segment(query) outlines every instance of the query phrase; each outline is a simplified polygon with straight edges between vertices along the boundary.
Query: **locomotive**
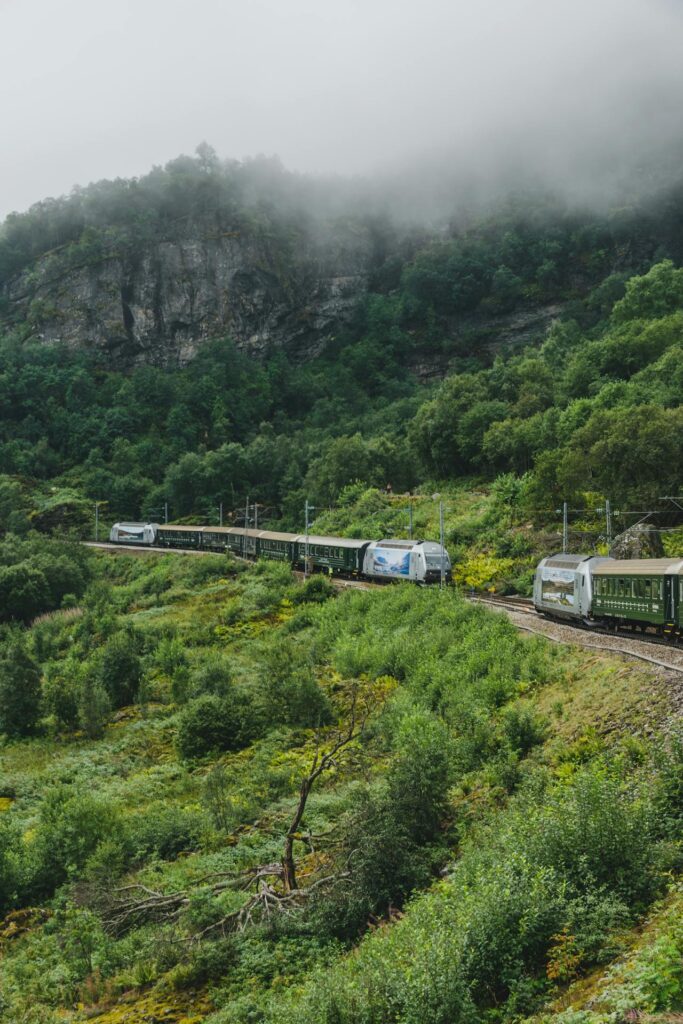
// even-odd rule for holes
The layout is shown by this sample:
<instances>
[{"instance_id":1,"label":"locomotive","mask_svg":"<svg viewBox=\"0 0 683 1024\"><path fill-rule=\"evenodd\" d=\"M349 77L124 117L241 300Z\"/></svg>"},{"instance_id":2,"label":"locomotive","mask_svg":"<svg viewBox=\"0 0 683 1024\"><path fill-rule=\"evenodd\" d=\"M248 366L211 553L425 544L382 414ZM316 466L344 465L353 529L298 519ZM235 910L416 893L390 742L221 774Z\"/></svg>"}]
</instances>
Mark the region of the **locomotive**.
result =
<instances>
[{"instance_id":1,"label":"locomotive","mask_svg":"<svg viewBox=\"0 0 683 1024\"><path fill-rule=\"evenodd\" d=\"M534 579L533 600L535 610L549 617L582 623L587 626L602 626L616 630L624 626L643 630L653 627L660 636L673 640L683 635L683 560L670 558L627 560L585 555L556 554L544 559L538 565Z\"/></svg>"},{"instance_id":2,"label":"locomotive","mask_svg":"<svg viewBox=\"0 0 683 1024\"><path fill-rule=\"evenodd\" d=\"M447 551L437 542L422 540L402 540L388 539L374 540L291 534L285 532L227 527L183 525L161 525L153 523L130 523L120 522L111 527L110 542L119 544L221 552L228 551L240 557L252 559L265 558L287 562L294 568L372 579L407 580L423 584L437 582L443 577L446 582L451 581L451 562Z\"/></svg>"}]
</instances>

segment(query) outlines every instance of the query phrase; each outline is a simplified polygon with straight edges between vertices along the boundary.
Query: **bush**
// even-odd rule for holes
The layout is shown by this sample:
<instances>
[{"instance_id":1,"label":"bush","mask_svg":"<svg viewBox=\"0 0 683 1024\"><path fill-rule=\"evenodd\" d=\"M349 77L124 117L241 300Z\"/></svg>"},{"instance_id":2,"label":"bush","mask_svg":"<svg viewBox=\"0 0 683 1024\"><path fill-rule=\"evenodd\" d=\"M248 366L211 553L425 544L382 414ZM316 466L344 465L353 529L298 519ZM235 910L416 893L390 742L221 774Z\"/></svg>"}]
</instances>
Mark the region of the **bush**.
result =
<instances>
[{"instance_id":1,"label":"bush","mask_svg":"<svg viewBox=\"0 0 683 1024\"><path fill-rule=\"evenodd\" d=\"M327 577L321 574L317 574L308 578L305 582L292 588L290 595L290 599L292 604L296 605L308 603L323 603L336 594L335 586L329 581Z\"/></svg>"},{"instance_id":2,"label":"bush","mask_svg":"<svg viewBox=\"0 0 683 1024\"><path fill-rule=\"evenodd\" d=\"M256 734L255 716L246 698L235 688L229 696L221 697L214 694L205 694L189 702L178 716L176 744L180 757L186 760L201 758L213 753L238 750L248 745Z\"/></svg>"},{"instance_id":3,"label":"bush","mask_svg":"<svg viewBox=\"0 0 683 1024\"><path fill-rule=\"evenodd\" d=\"M77 708L79 725L90 739L99 739L103 734L105 725L111 710L111 702L109 696L100 680L86 672L81 682Z\"/></svg>"},{"instance_id":4,"label":"bush","mask_svg":"<svg viewBox=\"0 0 683 1024\"><path fill-rule=\"evenodd\" d=\"M0 655L0 731L11 737L26 736L34 732L40 716L41 674L39 667L28 654L22 640L13 637Z\"/></svg>"},{"instance_id":5,"label":"bush","mask_svg":"<svg viewBox=\"0 0 683 1024\"><path fill-rule=\"evenodd\" d=\"M286 724L311 727L327 724L333 719L328 699L316 681L311 657L301 644L288 640L267 648L264 653L262 675L259 688L264 717L270 724Z\"/></svg>"},{"instance_id":6,"label":"bush","mask_svg":"<svg viewBox=\"0 0 683 1024\"><path fill-rule=\"evenodd\" d=\"M227 696L232 687L233 673L230 663L221 653L211 651L207 654L199 665L191 672L190 681L190 691L193 697L209 694L221 697Z\"/></svg>"},{"instance_id":7,"label":"bush","mask_svg":"<svg viewBox=\"0 0 683 1024\"><path fill-rule=\"evenodd\" d=\"M119 708L131 703L137 698L142 672L142 662L136 650L138 639L132 630L116 632L97 653L95 659L95 680L101 684L109 697L112 707Z\"/></svg>"},{"instance_id":8,"label":"bush","mask_svg":"<svg viewBox=\"0 0 683 1024\"><path fill-rule=\"evenodd\" d=\"M141 861L153 856L163 859L171 859L183 852L198 849L205 821L203 817L195 811L173 806L162 806L153 808L128 822L128 844L132 858L136 861Z\"/></svg>"},{"instance_id":9,"label":"bush","mask_svg":"<svg viewBox=\"0 0 683 1024\"><path fill-rule=\"evenodd\" d=\"M16 619L28 622L40 613L50 609L51 603L48 582L43 572L27 561L0 567L0 604L3 619Z\"/></svg>"},{"instance_id":10,"label":"bush","mask_svg":"<svg viewBox=\"0 0 683 1024\"><path fill-rule=\"evenodd\" d=\"M50 717L56 726L67 729L74 729L79 722L79 698L80 694L78 665L74 661L67 660L49 668L43 687L43 703L46 715Z\"/></svg>"},{"instance_id":11,"label":"bush","mask_svg":"<svg viewBox=\"0 0 683 1024\"><path fill-rule=\"evenodd\" d=\"M32 851L35 865L34 896L44 897L69 878L76 877L101 843L118 839L123 844L123 827L116 807L109 801L79 790L75 791L65 786L58 786L48 792L40 808L37 831Z\"/></svg>"},{"instance_id":12,"label":"bush","mask_svg":"<svg viewBox=\"0 0 683 1024\"><path fill-rule=\"evenodd\" d=\"M528 703L518 701L503 710L501 717L502 735L507 745L521 756L526 756L534 746L540 745L544 741L547 730L546 725L533 710Z\"/></svg>"},{"instance_id":13,"label":"bush","mask_svg":"<svg viewBox=\"0 0 683 1024\"><path fill-rule=\"evenodd\" d=\"M400 906L414 889L427 885L435 867L445 852L439 845L449 774L449 744L445 726L427 711L414 711L406 716L398 729L396 744L399 752L389 771L386 783L362 794L356 809L347 822L344 846L350 877L317 902L313 910L319 928L346 939L354 938L372 916L385 914L392 906Z\"/></svg>"}]
</instances>

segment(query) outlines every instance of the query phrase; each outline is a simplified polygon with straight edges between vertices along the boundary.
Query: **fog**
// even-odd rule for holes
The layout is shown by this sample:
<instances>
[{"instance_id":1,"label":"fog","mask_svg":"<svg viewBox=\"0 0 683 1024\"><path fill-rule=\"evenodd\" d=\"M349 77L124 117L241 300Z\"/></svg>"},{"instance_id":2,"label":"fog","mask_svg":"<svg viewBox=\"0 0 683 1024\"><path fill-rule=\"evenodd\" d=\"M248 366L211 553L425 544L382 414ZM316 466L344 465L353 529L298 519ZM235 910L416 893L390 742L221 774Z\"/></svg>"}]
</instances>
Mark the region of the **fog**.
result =
<instances>
[{"instance_id":1,"label":"fog","mask_svg":"<svg viewBox=\"0 0 683 1024\"><path fill-rule=\"evenodd\" d=\"M118 0L0 0L0 81L3 100L0 216L97 179L139 175L206 140L226 159L276 153L287 168L309 174L359 177L391 196L395 205L450 204L460 189L473 194L533 182L595 201L668 172L681 142L683 7L677 0L433 0L250 0Z\"/></svg>"}]
</instances>

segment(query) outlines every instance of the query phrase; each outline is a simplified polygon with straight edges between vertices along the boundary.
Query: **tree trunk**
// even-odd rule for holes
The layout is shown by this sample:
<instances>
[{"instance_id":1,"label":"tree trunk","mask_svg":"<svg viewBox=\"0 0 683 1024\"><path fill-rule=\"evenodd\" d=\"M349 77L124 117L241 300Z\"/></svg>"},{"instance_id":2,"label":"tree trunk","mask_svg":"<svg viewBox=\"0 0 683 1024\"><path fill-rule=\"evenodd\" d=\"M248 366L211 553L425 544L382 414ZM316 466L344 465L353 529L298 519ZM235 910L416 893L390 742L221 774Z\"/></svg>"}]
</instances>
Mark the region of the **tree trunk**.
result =
<instances>
[{"instance_id":1,"label":"tree trunk","mask_svg":"<svg viewBox=\"0 0 683 1024\"><path fill-rule=\"evenodd\" d=\"M294 842L297 836L298 829L304 813L313 780L310 775L302 781L298 805L293 819L285 839L282 863L283 869L283 878L286 891L290 892L297 889L296 872L294 858Z\"/></svg>"}]
</instances>

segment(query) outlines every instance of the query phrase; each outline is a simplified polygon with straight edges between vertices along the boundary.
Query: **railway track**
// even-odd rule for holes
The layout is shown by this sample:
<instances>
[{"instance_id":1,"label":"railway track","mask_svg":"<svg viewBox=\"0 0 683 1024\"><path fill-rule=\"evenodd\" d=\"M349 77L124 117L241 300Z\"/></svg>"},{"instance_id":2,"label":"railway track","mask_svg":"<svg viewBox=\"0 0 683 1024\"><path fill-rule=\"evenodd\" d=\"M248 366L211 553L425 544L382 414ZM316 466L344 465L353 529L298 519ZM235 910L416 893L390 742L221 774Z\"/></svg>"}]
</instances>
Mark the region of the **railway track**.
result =
<instances>
[{"instance_id":1,"label":"railway track","mask_svg":"<svg viewBox=\"0 0 683 1024\"><path fill-rule=\"evenodd\" d=\"M513 609L525 613L536 615L531 598L525 598L518 595L499 595L469 594L465 597L473 603L478 603L508 609Z\"/></svg>"},{"instance_id":2,"label":"railway track","mask_svg":"<svg viewBox=\"0 0 683 1024\"><path fill-rule=\"evenodd\" d=\"M162 548L149 546L127 545L117 544L106 542L91 542L81 542L83 545L95 550L116 554L140 555L149 554L163 555L168 554L206 555L216 553L193 549L171 548Z\"/></svg>"},{"instance_id":3,"label":"railway track","mask_svg":"<svg viewBox=\"0 0 683 1024\"><path fill-rule=\"evenodd\" d=\"M667 641L650 635L636 638L611 631L588 628L579 624L559 622L541 617L535 610L531 599L515 595L465 594L466 599L473 603L497 609L508 614L519 630L542 636L552 642L570 644L617 654L650 663L661 668L683 674L683 648L675 648ZM190 549L123 546L106 542L84 542L87 547L109 553L141 555L148 554L162 555L171 553L198 556L213 553ZM340 590L355 589L364 590L377 589L388 585L355 579L347 579L337 576L331 578L331 584ZM652 649L655 645L668 653L666 657L654 658ZM294 575L301 583L304 579L304 572L294 570Z\"/></svg>"},{"instance_id":4,"label":"railway track","mask_svg":"<svg viewBox=\"0 0 683 1024\"><path fill-rule=\"evenodd\" d=\"M539 615L535 610L531 600L515 596L509 599L503 597L489 598L476 597L469 600L506 612L518 629L545 637L552 642L571 644L637 659L674 672L683 674L683 650L660 638L651 635L637 637L599 628L590 628L579 623L562 622ZM665 656L655 657L652 649L656 646L667 652Z\"/></svg>"}]
</instances>

